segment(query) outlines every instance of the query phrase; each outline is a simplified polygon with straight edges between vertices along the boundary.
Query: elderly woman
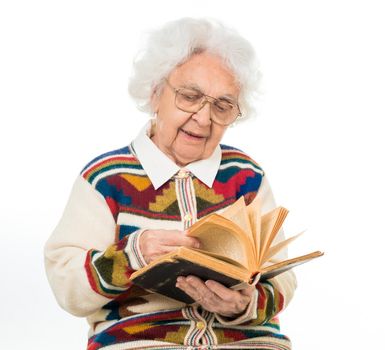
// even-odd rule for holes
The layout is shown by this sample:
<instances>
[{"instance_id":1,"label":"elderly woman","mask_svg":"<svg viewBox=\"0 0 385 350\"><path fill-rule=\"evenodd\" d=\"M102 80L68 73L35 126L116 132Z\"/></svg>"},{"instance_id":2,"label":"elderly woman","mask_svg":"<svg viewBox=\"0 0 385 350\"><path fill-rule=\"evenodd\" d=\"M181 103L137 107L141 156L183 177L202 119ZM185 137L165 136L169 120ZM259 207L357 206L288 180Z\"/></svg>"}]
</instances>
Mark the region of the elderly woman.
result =
<instances>
[{"instance_id":1,"label":"elderly woman","mask_svg":"<svg viewBox=\"0 0 385 350\"><path fill-rule=\"evenodd\" d=\"M256 87L258 72L255 65L254 52L249 43L235 32L214 21L187 18L169 23L149 36L146 49L137 59L130 85L130 93L143 109L154 115L136 138L126 147L100 155L86 165L77 178L62 218L45 247L46 268L49 280L58 302L67 311L77 316L86 317L90 325L88 349L290 349L290 340L280 333L277 314L285 308L292 297L296 285L293 273L289 271L270 280L238 291L230 289L212 280L204 281L195 276L179 276L176 286L193 298L197 303L188 305L155 293L148 292L130 283L129 278L132 273L160 256L181 246L199 247L199 241L184 234L193 223L208 214L222 210L243 195L248 204L257 196L261 198L263 212L276 206L264 172L256 162L240 150L219 143L227 128L240 117L251 113L251 97ZM276 239L283 240L282 231Z\"/></svg>"}]
</instances>

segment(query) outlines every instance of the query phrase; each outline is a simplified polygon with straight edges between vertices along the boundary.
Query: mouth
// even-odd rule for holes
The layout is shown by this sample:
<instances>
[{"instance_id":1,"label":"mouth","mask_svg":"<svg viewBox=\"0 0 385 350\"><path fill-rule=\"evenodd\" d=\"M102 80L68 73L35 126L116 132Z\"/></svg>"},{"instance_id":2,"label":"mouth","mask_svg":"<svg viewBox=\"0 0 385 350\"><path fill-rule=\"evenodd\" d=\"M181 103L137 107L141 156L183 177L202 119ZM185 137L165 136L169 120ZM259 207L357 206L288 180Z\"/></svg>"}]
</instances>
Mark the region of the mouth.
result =
<instances>
[{"instance_id":1,"label":"mouth","mask_svg":"<svg viewBox=\"0 0 385 350\"><path fill-rule=\"evenodd\" d=\"M198 140L202 140L208 137L205 136L196 134L192 132L184 130L185 129L180 129L180 131L186 135L194 139Z\"/></svg>"}]
</instances>

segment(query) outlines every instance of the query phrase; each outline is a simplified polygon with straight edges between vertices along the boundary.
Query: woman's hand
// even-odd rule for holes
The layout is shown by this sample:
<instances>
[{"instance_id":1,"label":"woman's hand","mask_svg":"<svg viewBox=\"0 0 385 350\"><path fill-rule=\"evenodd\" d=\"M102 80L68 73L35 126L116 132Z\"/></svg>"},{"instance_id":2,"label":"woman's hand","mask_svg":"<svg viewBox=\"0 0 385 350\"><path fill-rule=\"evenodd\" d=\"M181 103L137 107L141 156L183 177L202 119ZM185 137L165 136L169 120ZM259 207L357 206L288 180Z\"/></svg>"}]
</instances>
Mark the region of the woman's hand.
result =
<instances>
[{"instance_id":1,"label":"woman's hand","mask_svg":"<svg viewBox=\"0 0 385 350\"><path fill-rule=\"evenodd\" d=\"M255 287L251 286L239 291L230 289L215 281L211 280L204 282L196 276L188 276L186 277L178 277L176 286L182 290L202 306L206 311L214 312L226 317L233 317L238 315L245 311L252 298L252 295L255 290Z\"/></svg>"},{"instance_id":2,"label":"woman's hand","mask_svg":"<svg viewBox=\"0 0 385 350\"><path fill-rule=\"evenodd\" d=\"M183 246L195 248L199 248L199 240L195 238L191 237L187 237L182 231L176 230L145 230L141 235L139 241L139 247L143 257L147 263L149 263L157 258L174 250L181 246Z\"/></svg>"}]
</instances>

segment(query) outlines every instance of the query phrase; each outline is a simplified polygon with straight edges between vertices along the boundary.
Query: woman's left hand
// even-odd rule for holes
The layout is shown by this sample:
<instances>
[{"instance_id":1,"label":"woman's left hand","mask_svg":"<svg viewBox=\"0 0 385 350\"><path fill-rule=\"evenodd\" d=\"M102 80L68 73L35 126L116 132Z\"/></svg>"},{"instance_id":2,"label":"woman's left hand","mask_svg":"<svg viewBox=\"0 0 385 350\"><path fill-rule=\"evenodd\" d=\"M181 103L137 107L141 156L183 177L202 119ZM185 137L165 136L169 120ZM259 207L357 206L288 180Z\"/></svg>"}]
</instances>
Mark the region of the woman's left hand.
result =
<instances>
[{"instance_id":1,"label":"woman's left hand","mask_svg":"<svg viewBox=\"0 0 385 350\"><path fill-rule=\"evenodd\" d=\"M233 317L238 315L245 311L251 300L253 292L255 291L255 287L251 286L238 291L230 289L215 281L211 280L204 282L197 277L193 276L182 277L178 277L176 286L182 290L197 302L207 311L214 312L226 317Z\"/></svg>"}]
</instances>

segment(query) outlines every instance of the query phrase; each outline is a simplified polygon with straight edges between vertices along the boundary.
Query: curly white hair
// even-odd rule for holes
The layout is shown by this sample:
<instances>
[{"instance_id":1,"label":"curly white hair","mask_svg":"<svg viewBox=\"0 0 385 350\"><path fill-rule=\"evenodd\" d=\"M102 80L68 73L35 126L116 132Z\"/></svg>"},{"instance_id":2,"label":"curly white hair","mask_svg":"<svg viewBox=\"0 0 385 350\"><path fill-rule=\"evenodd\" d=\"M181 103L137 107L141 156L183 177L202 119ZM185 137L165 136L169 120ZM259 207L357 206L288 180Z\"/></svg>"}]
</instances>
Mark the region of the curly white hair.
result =
<instances>
[{"instance_id":1,"label":"curly white hair","mask_svg":"<svg viewBox=\"0 0 385 350\"><path fill-rule=\"evenodd\" d=\"M251 44L234 30L213 19L182 18L178 20L169 22L159 29L149 33L145 46L138 54L134 62L133 73L129 82L129 92L140 110L152 114L151 103L151 97L154 92L160 93L164 79L170 74L173 69L187 60L194 54L206 51L221 57L234 74L240 87L239 104L243 117L249 117L255 113L254 105L261 75L258 66L255 52Z\"/></svg>"}]
</instances>

